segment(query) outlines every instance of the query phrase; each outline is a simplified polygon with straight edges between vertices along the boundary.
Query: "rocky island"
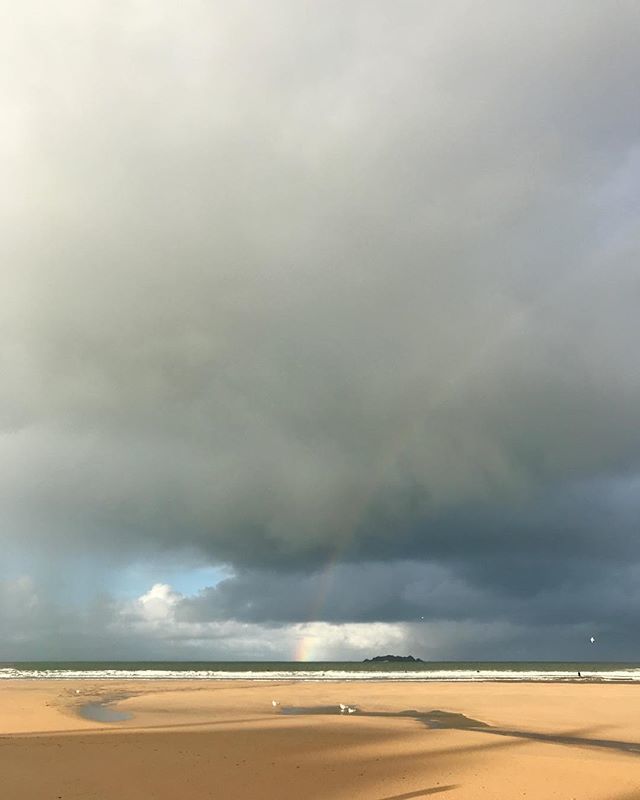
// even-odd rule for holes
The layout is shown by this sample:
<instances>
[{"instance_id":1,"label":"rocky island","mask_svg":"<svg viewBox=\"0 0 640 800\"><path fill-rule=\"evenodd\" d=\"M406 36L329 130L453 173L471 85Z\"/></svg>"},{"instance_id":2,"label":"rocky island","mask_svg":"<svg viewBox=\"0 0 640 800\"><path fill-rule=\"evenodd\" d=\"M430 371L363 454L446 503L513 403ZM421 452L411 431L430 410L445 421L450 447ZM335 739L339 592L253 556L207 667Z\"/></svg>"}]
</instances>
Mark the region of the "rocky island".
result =
<instances>
[{"instance_id":1,"label":"rocky island","mask_svg":"<svg viewBox=\"0 0 640 800\"><path fill-rule=\"evenodd\" d=\"M372 658L366 658L363 663L380 662L403 662L414 663L423 662L423 660L410 655L405 656L391 655L386 655L376 656Z\"/></svg>"}]
</instances>

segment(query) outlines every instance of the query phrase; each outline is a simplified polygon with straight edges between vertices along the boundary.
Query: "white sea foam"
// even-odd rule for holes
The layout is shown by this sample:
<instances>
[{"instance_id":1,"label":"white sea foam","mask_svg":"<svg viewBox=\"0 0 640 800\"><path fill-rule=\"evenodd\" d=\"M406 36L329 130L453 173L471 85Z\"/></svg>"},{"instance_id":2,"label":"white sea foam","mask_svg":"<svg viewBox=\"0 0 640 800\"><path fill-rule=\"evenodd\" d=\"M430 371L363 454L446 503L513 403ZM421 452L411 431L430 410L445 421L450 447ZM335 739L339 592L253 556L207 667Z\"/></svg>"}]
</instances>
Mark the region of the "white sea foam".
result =
<instances>
[{"instance_id":1,"label":"white sea foam","mask_svg":"<svg viewBox=\"0 0 640 800\"><path fill-rule=\"evenodd\" d=\"M110 680L175 680L302 681L328 682L337 681L440 682L541 682L574 681L578 679L577 672L568 670L466 669L403 671L396 670L390 671L296 670L235 671L217 670L110 669L23 669L5 667L0 669L0 680L15 679ZM640 668L581 670L582 680L610 682L640 682Z\"/></svg>"}]
</instances>

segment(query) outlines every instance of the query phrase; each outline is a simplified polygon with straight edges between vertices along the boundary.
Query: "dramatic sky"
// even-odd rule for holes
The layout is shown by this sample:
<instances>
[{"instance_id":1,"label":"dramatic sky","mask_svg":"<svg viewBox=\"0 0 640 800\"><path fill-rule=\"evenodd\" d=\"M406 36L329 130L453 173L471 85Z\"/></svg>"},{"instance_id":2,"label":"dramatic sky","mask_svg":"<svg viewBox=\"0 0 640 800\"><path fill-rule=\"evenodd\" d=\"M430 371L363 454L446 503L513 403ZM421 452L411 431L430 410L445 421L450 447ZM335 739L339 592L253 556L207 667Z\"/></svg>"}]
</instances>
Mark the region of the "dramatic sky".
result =
<instances>
[{"instance_id":1,"label":"dramatic sky","mask_svg":"<svg viewBox=\"0 0 640 800\"><path fill-rule=\"evenodd\" d=\"M0 658L354 658L394 651L435 659L640 659L640 7L637 2L416 0L122 0L25 1L6 8L0 33L1 158L0 313Z\"/></svg>"}]
</instances>

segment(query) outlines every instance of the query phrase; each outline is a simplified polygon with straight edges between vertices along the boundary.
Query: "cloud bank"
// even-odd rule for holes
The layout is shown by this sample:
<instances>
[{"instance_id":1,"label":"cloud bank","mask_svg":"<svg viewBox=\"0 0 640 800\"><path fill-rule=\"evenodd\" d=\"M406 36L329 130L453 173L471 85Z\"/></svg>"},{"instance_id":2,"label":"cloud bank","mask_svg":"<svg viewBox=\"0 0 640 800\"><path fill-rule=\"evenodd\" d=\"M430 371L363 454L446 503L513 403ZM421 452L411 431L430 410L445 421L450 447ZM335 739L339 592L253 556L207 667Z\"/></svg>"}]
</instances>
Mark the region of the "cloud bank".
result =
<instances>
[{"instance_id":1,"label":"cloud bank","mask_svg":"<svg viewBox=\"0 0 640 800\"><path fill-rule=\"evenodd\" d=\"M639 337L637 80L640 15L636 4L554 3L454 3L304 2L147 4L141 0L119 7L70 2L63 11L29 2L14 10L2 36L7 123L0 137L5 186L0 287L0 489L3 537L9 547L118 563L171 556L231 565L235 578L204 593L179 600L174 613L210 624L410 624L422 606L435 624L465 625L475 617L517 628L557 619L558 624L616 626L625 605L607 588L623 566L632 572L640 562L635 488L640 467L640 379L635 348ZM345 581L321 607L308 595L334 561Z\"/></svg>"}]
</instances>

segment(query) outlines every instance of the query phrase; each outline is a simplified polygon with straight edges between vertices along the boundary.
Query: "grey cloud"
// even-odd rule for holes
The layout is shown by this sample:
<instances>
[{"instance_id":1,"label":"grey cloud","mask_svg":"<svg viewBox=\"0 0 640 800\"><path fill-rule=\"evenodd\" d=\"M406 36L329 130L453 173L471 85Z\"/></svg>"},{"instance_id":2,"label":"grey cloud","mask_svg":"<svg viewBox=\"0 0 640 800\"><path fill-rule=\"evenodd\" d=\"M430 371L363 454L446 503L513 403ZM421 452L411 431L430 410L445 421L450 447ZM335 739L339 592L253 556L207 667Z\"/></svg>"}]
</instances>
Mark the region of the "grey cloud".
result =
<instances>
[{"instance_id":1,"label":"grey cloud","mask_svg":"<svg viewBox=\"0 0 640 800\"><path fill-rule=\"evenodd\" d=\"M438 564L410 562L395 562L390 564L364 563L353 565L339 565L327 571L308 573L285 573L261 570L242 571L212 587L182 601L178 610L179 617L186 621L202 621L231 618L242 621L258 623L280 623L326 621L333 623L356 622L411 622L424 617L429 620L456 619L468 616L471 608L477 607L477 595Z\"/></svg>"},{"instance_id":2,"label":"grey cloud","mask_svg":"<svg viewBox=\"0 0 640 800\"><path fill-rule=\"evenodd\" d=\"M212 658L217 659L265 656L275 646L282 658L287 643L284 635L278 643L274 632L265 627L228 623L200 626L182 626L173 624L171 615L160 617L157 621L146 619L139 602L118 600L106 593L94 593L79 603L72 603L51 587L43 586L31 577L24 575L16 579L0 580L0 662L39 661L73 661L126 659L177 660Z\"/></svg>"},{"instance_id":3,"label":"grey cloud","mask_svg":"<svg viewBox=\"0 0 640 800\"><path fill-rule=\"evenodd\" d=\"M344 564L327 571L310 573L285 573L263 570L244 570L216 585L180 602L178 612L180 619L191 622L231 619L258 624L283 624L324 620L332 623L381 621L414 623L418 621L487 623L495 620L518 625L584 625L609 626L612 619L624 625L637 624L636 606L638 563L604 563L599 560L579 557L572 561L555 560L552 553L543 558L518 559L508 556L483 563L479 558L471 569L458 562L451 563L404 561L387 564L375 563Z\"/></svg>"},{"instance_id":4,"label":"grey cloud","mask_svg":"<svg viewBox=\"0 0 640 800\"><path fill-rule=\"evenodd\" d=\"M508 556L493 561L484 571L478 558L470 571L458 563L449 564L417 562L369 563L336 566L330 573L297 574L255 570L243 571L213 587L181 600L176 609L177 618L185 623L197 624L228 619L265 626L303 624L318 619L337 625L382 622L402 625L406 631L406 644L414 653L427 653L435 659L522 659L582 660L633 659L637 657L638 601L638 563L609 563L582 557L558 560L549 552L545 558L517 559ZM592 632L598 637L598 648L594 650L588 643Z\"/></svg>"},{"instance_id":5,"label":"grey cloud","mask_svg":"<svg viewBox=\"0 0 640 800\"><path fill-rule=\"evenodd\" d=\"M632 619L625 619L616 628L573 620L545 619L509 619L509 614L487 615L477 609L485 592L465 593L460 580L456 586L440 567L405 563L392 565L388 570L377 564L339 570L335 578L357 580L375 591L381 581L390 577L406 582L381 593L380 609L389 608L389 601L400 596L398 587L404 585L405 608L421 608L425 620L404 622L316 622L256 621L232 612L225 619L212 612L210 592L187 598L160 584L136 600L124 601L101 594L74 608L28 578L0 583L0 659L6 661L72 659L190 659L195 660L253 658L290 659L300 639L314 639L316 658L363 658L385 646L438 659L516 657L585 657L586 631L597 631L608 656L630 651ZM289 576L266 595L271 609L275 607L274 597L294 589L302 599L304 592ZM262 602L260 576L253 575L249 584L257 602ZM348 589L342 593L347 605L354 599L361 609L363 594ZM326 617L334 617L337 604L329 598ZM472 613L460 614L464 603L471 601ZM226 590L227 601L234 594Z\"/></svg>"},{"instance_id":6,"label":"grey cloud","mask_svg":"<svg viewBox=\"0 0 640 800\"><path fill-rule=\"evenodd\" d=\"M389 3L306 4L283 2L255 6L192 3L104 10L82 3L31 15L29 2L16 12L16 31L4 30L13 126L3 132L9 174L3 247L0 419L2 423L0 486L5 538L128 557L151 551L198 550L205 559L236 564L240 576L189 607L215 600L219 615L287 619L285 600L274 585L276 572L301 609L318 579L303 579L338 551L351 563L414 558L451 577L432 613L461 619L470 605L486 616L528 615L518 596L562 586L578 552L588 576L590 559L637 561L634 506L621 504L612 484L640 471L637 222L615 192L637 147L638 5L565 2L543 10L533 4ZM383 585L396 574L371 564L356 572L340 603L324 609L328 619L405 619L418 612L422 588L402 597ZM539 566L537 581L526 574L529 562Z\"/></svg>"}]
</instances>

